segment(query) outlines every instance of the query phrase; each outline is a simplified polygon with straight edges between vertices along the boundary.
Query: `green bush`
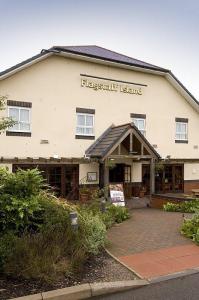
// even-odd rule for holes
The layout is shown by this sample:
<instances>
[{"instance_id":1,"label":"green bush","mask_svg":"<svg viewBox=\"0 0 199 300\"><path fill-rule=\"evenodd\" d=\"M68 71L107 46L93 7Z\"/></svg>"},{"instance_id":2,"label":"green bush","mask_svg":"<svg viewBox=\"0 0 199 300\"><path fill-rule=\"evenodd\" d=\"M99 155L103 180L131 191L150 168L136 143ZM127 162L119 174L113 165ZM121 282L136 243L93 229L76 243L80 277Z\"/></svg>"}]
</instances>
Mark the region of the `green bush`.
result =
<instances>
[{"instance_id":1,"label":"green bush","mask_svg":"<svg viewBox=\"0 0 199 300\"><path fill-rule=\"evenodd\" d=\"M73 205L58 199L55 196L45 189L46 186L41 174L37 169L24 171L19 170L15 173L9 173L3 169L0 169L0 270L3 274L15 277L20 277L30 279L38 279L44 281L54 280L72 267L78 269L87 258L98 253L105 243L106 229L116 222L118 223L123 221L129 217L128 209L121 207L116 207L107 203L106 212L102 213L100 209L100 201L93 202L90 206L86 205ZM73 230L71 225L70 216L70 211L77 211L79 223L79 227L77 231Z\"/></svg>"},{"instance_id":2,"label":"green bush","mask_svg":"<svg viewBox=\"0 0 199 300\"><path fill-rule=\"evenodd\" d=\"M88 205L84 205L80 207L86 210L92 211L95 216L96 214L101 218L107 229L111 227L114 223L120 223L124 221L129 218L130 218L129 210L125 207L120 206L116 206L107 201L105 204L105 212L102 212L101 209L101 202L99 199L95 199Z\"/></svg>"},{"instance_id":3,"label":"green bush","mask_svg":"<svg viewBox=\"0 0 199 300\"><path fill-rule=\"evenodd\" d=\"M167 204L163 205L163 209L164 211L173 212L180 212L181 210L181 208L179 204L176 204L168 202Z\"/></svg>"},{"instance_id":4,"label":"green bush","mask_svg":"<svg viewBox=\"0 0 199 300\"><path fill-rule=\"evenodd\" d=\"M3 234L11 230L17 232L15 233L21 232L20 233L27 229L30 225L31 228L32 219L35 213L40 210L40 206L38 200L38 196L41 191L45 186L44 181L40 172L36 169L24 171L25 170L19 170L15 173L10 173L4 169L0 169L0 229L0 233Z\"/></svg>"},{"instance_id":5,"label":"green bush","mask_svg":"<svg viewBox=\"0 0 199 300\"><path fill-rule=\"evenodd\" d=\"M107 207L107 211L109 212L112 217L115 223L120 223L128 219L130 216L128 209L126 207L111 205Z\"/></svg>"},{"instance_id":6,"label":"green bush","mask_svg":"<svg viewBox=\"0 0 199 300\"><path fill-rule=\"evenodd\" d=\"M0 240L0 264L1 272L7 275L14 277L18 276L29 279L39 279L45 281L54 280L72 267L77 269L81 267L82 263L92 254L96 254L104 246L106 230L105 226L100 217L92 212L84 209L78 208L79 229L75 233L72 229L69 215L70 211L74 211L76 207L58 199L51 195L42 191L37 197L40 209L34 221L37 225L37 231L31 232L25 232L19 236L13 233L7 233L2 236Z\"/></svg>"},{"instance_id":7,"label":"green bush","mask_svg":"<svg viewBox=\"0 0 199 300\"><path fill-rule=\"evenodd\" d=\"M181 233L187 237L192 239L194 241L199 244L199 214L195 214L191 219L188 219L184 221L182 226L181 229Z\"/></svg>"},{"instance_id":8,"label":"green bush","mask_svg":"<svg viewBox=\"0 0 199 300\"><path fill-rule=\"evenodd\" d=\"M163 208L165 211L174 212L193 213L196 212L199 208L199 201L197 198L196 200L188 201L183 201L177 204L171 203L169 202L163 206Z\"/></svg>"},{"instance_id":9,"label":"green bush","mask_svg":"<svg viewBox=\"0 0 199 300\"><path fill-rule=\"evenodd\" d=\"M0 195L6 195L13 196L16 198L28 198L34 196L35 196L46 186L45 181L42 176L40 171L38 169L24 170L18 169L15 173L11 173L7 170L4 168L0 168Z\"/></svg>"}]
</instances>

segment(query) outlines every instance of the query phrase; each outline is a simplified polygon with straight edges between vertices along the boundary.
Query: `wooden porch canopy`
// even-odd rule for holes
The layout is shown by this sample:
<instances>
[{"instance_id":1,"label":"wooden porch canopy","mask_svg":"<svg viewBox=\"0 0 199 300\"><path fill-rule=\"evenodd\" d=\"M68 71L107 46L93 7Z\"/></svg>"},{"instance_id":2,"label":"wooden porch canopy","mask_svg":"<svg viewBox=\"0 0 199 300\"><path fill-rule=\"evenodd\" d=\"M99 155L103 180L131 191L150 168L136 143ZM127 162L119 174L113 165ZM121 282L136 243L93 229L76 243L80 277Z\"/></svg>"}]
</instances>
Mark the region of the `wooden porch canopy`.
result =
<instances>
[{"instance_id":1,"label":"wooden porch canopy","mask_svg":"<svg viewBox=\"0 0 199 300\"><path fill-rule=\"evenodd\" d=\"M109 158L121 158L144 159L151 159L158 160L161 158L160 156L153 147L144 136L137 128L133 123L128 123L123 125L117 126L112 125L91 145L86 151L86 156L93 158L98 158L102 162Z\"/></svg>"},{"instance_id":2,"label":"wooden porch canopy","mask_svg":"<svg viewBox=\"0 0 199 300\"><path fill-rule=\"evenodd\" d=\"M93 159L83 158L85 157L75 158L76 157L68 158L62 157L58 158L50 157L49 158L45 157L41 157L35 158L37 157L12 157L14 158L6 157L0 157L0 163L5 163L10 164L8 163L15 164L38 164L81 164L86 163L97 162L98 160L94 158Z\"/></svg>"}]
</instances>

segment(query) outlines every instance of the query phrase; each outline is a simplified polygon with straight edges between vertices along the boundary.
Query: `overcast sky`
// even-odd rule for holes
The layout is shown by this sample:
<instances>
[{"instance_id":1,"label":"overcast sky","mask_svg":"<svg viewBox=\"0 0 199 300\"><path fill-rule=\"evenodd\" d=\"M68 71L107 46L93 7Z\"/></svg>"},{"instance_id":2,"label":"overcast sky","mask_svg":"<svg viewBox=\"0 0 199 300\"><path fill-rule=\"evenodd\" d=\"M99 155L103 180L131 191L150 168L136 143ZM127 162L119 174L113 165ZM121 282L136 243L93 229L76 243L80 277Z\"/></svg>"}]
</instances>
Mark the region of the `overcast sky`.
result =
<instances>
[{"instance_id":1,"label":"overcast sky","mask_svg":"<svg viewBox=\"0 0 199 300\"><path fill-rule=\"evenodd\" d=\"M167 68L171 69L174 73L199 101L199 78L198 74L199 66L199 0L138 0L50 0L0 0L0 72L15 64L40 52L42 48L48 48L54 45L75 45L96 44L141 60Z\"/></svg>"}]
</instances>

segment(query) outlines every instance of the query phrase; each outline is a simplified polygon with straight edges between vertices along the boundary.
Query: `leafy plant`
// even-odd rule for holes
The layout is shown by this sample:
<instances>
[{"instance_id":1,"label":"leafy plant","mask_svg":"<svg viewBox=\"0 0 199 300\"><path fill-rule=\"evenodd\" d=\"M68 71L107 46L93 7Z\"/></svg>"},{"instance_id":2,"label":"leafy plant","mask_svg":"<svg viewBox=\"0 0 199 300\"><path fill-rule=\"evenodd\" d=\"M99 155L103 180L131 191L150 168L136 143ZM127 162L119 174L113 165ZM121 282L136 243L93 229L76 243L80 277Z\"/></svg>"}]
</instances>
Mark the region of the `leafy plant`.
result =
<instances>
[{"instance_id":1,"label":"leafy plant","mask_svg":"<svg viewBox=\"0 0 199 300\"><path fill-rule=\"evenodd\" d=\"M113 219L115 223L120 223L128 219L130 216L128 209L126 207L111 205L107 207L107 211L109 212Z\"/></svg>"},{"instance_id":2,"label":"leafy plant","mask_svg":"<svg viewBox=\"0 0 199 300\"><path fill-rule=\"evenodd\" d=\"M165 165L161 162L159 162L155 164L155 170L158 174L158 172L162 172L165 168Z\"/></svg>"},{"instance_id":3,"label":"leafy plant","mask_svg":"<svg viewBox=\"0 0 199 300\"><path fill-rule=\"evenodd\" d=\"M176 212L192 213L196 212L199 208L199 200L195 199L197 200L183 201L177 204L171 203L169 202L163 206L163 208L165 211Z\"/></svg>"},{"instance_id":4,"label":"leafy plant","mask_svg":"<svg viewBox=\"0 0 199 300\"><path fill-rule=\"evenodd\" d=\"M163 207L164 211L173 212L180 212L181 210L181 208L179 204L175 204L175 203L168 202L168 203L163 205Z\"/></svg>"},{"instance_id":5,"label":"leafy plant","mask_svg":"<svg viewBox=\"0 0 199 300\"><path fill-rule=\"evenodd\" d=\"M25 170L19 170L15 173L10 173L4 169L0 169L0 180L1 184L0 189L0 229L1 235L11 230L20 233L27 229L33 222L34 214L41 210L38 196L44 186L45 186L43 178L40 172L36 169L24 171Z\"/></svg>"},{"instance_id":6,"label":"leafy plant","mask_svg":"<svg viewBox=\"0 0 199 300\"><path fill-rule=\"evenodd\" d=\"M187 237L190 238L198 244L199 244L199 215L198 213L194 215L193 218L185 220L181 228L181 233Z\"/></svg>"},{"instance_id":7,"label":"leafy plant","mask_svg":"<svg viewBox=\"0 0 199 300\"><path fill-rule=\"evenodd\" d=\"M46 186L41 174L37 169L24 171L20 170L12 174L0 168L0 230L0 271L5 275L14 277L31 278L47 281L55 280L72 268L78 270L89 256L98 253L105 244L106 234L106 229L116 222L121 222L129 217L128 209L121 207L116 207L110 204L106 203L106 210L103 214L100 208L101 202L97 199L89 205L74 205L56 198L52 193L45 189ZM71 224L70 215L72 211L76 211L78 215L78 230L74 231Z\"/></svg>"},{"instance_id":8,"label":"leafy plant","mask_svg":"<svg viewBox=\"0 0 199 300\"><path fill-rule=\"evenodd\" d=\"M0 132L7 129L8 128L12 127L12 126L17 123L11 118L7 117L1 117L0 120ZM5 109L5 108L7 97L5 96L1 96L0 94L0 111L6 110Z\"/></svg>"}]
</instances>

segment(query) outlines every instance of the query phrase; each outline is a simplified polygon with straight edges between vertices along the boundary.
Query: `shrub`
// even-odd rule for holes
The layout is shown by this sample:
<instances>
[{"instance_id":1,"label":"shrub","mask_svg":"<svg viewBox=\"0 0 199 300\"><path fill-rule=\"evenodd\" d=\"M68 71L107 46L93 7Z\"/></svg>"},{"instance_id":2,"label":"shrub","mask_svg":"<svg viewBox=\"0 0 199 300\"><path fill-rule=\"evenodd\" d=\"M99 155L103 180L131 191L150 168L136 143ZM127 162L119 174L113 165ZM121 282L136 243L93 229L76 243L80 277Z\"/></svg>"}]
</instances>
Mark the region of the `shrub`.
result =
<instances>
[{"instance_id":1,"label":"shrub","mask_svg":"<svg viewBox=\"0 0 199 300\"><path fill-rule=\"evenodd\" d=\"M88 205L85 205L81 206L83 209L87 210L92 211L94 215L99 215L106 227L106 228L110 228L114 223L120 223L124 221L130 217L129 211L126 207L116 206L112 204L109 203L111 202L106 202L105 206L105 210L104 214L101 210L101 201L98 199L94 199L93 202Z\"/></svg>"},{"instance_id":2,"label":"shrub","mask_svg":"<svg viewBox=\"0 0 199 300\"><path fill-rule=\"evenodd\" d=\"M167 204L163 205L163 209L166 211L171 212L180 212L181 210L180 205L178 204L176 204L168 202Z\"/></svg>"},{"instance_id":3,"label":"shrub","mask_svg":"<svg viewBox=\"0 0 199 300\"><path fill-rule=\"evenodd\" d=\"M96 254L104 246L106 230L105 226L100 217L92 212L84 209L78 208L79 227L77 233L72 230L69 216L69 212L75 208L75 207L64 202L45 192L41 192L37 197L40 206L40 210L34 220L38 230L31 233L26 231L19 236L13 233L4 234L0 241L0 266L3 273L14 277L19 276L29 279L31 278L45 281L54 280L72 267L80 269L81 265L87 258L91 254Z\"/></svg>"},{"instance_id":4,"label":"shrub","mask_svg":"<svg viewBox=\"0 0 199 300\"><path fill-rule=\"evenodd\" d=\"M64 201L60 201L55 196L44 189L46 186L41 174L37 169L24 171L19 170L15 173L10 173L0 168L0 231L0 271L6 275L14 277L32 278L46 281L53 280L65 272L70 269L71 265L78 269L81 265L91 254L96 255L105 243L106 227L110 227L114 222L121 222L129 217L128 210L123 207L118 207L108 204L106 212L102 213L100 209L100 202L96 201L89 206L85 205L75 206ZM73 231L70 219L70 212L75 210L78 213L79 225L78 231Z\"/></svg>"},{"instance_id":5,"label":"shrub","mask_svg":"<svg viewBox=\"0 0 199 300\"><path fill-rule=\"evenodd\" d=\"M0 180L1 184L0 189L0 195L6 195L13 196L17 198L28 198L34 196L35 196L46 186L45 181L42 176L40 171L37 169L26 170L22 170L20 169L15 172L17 173L10 173L6 169L2 168L0 168Z\"/></svg>"},{"instance_id":6,"label":"shrub","mask_svg":"<svg viewBox=\"0 0 199 300\"><path fill-rule=\"evenodd\" d=\"M171 203L169 202L163 206L163 208L165 211L176 212L193 213L196 212L199 208L199 201L197 198L196 200L188 201L183 201L177 204Z\"/></svg>"},{"instance_id":7,"label":"shrub","mask_svg":"<svg viewBox=\"0 0 199 300\"><path fill-rule=\"evenodd\" d=\"M45 186L44 180L40 172L36 169L24 171L25 170L19 170L15 173L10 173L4 169L0 169L0 180L1 184L0 189L0 229L1 235L11 230L17 233L22 232L28 228L32 223L32 219L34 218L34 214L40 210L40 206L38 200L38 196L39 194Z\"/></svg>"},{"instance_id":8,"label":"shrub","mask_svg":"<svg viewBox=\"0 0 199 300\"><path fill-rule=\"evenodd\" d=\"M51 232L49 230L48 232L38 233L34 235L26 234L20 237L12 236L7 235L2 238L1 243L2 245L5 240L8 245L12 245L12 250L4 255L4 259L2 267L3 273L9 276L16 277L20 277L28 279L37 279L45 281L49 281L55 279L54 277L58 275L56 271L56 268L59 262L64 256L63 248L65 248L60 244L64 242L61 240L62 234L56 231Z\"/></svg>"},{"instance_id":9,"label":"shrub","mask_svg":"<svg viewBox=\"0 0 199 300\"><path fill-rule=\"evenodd\" d=\"M128 209L126 207L111 205L107 207L107 211L109 212L112 217L115 223L120 223L128 219L130 216Z\"/></svg>"},{"instance_id":10,"label":"shrub","mask_svg":"<svg viewBox=\"0 0 199 300\"><path fill-rule=\"evenodd\" d=\"M199 244L199 214L195 214L193 217L193 218L185 220L181 228L181 233L187 237L191 239Z\"/></svg>"}]
</instances>

